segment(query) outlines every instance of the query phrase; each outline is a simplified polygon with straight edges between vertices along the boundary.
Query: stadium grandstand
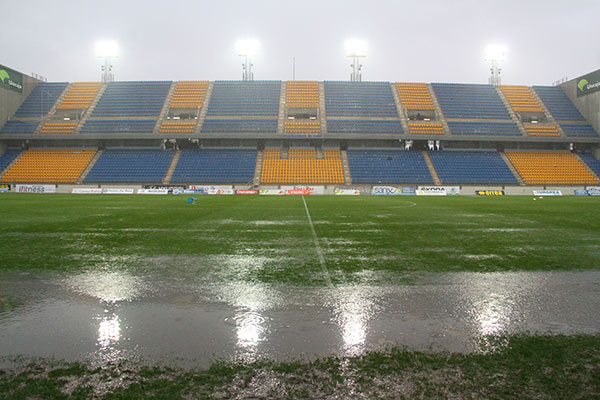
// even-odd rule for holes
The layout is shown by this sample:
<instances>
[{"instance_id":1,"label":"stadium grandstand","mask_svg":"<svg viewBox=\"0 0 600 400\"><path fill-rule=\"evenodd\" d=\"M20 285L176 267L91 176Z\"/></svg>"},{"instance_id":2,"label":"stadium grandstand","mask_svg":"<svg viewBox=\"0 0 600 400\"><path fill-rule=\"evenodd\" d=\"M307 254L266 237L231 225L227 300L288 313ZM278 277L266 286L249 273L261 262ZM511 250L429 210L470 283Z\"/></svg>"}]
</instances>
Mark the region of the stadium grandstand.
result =
<instances>
[{"instance_id":1,"label":"stadium grandstand","mask_svg":"<svg viewBox=\"0 0 600 400\"><path fill-rule=\"evenodd\" d=\"M270 188L285 184L348 187L367 185L456 185L467 188L549 186L585 187L599 184L600 145L598 114L599 92L577 97L575 80L556 86L502 85L450 83L303 81L198 81L42 82L22 74L22 92L0 88L0 95L7 106L0 121L0 181L4 184L54 183L63 185L106 184L158 185L221 184Z\"/></svg>"}]
</instances>

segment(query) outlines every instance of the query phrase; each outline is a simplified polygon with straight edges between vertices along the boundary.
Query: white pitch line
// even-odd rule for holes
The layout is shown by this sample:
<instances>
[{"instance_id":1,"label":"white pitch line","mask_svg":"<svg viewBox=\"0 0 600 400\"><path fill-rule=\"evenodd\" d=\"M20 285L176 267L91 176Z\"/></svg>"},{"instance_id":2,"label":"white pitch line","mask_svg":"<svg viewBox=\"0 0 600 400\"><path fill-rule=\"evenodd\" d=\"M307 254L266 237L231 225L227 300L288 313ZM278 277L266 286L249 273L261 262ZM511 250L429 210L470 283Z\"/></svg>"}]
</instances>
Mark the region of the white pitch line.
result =
<instances>
[{"instance_id":1,"label":"white pitch line","mask_svg":"<svg viewBox=\"0 0 600 400\"><path fill-rule=\"evenodd\" d=\"M322 269L324 276L326 282L329 287L333 287L329 272L327 268L324 256L320 245L318 239L311 216L308 209L304 196L302 194L302 198L312 233L314 243L316 250Z\"/></svg>"}]
</instances>

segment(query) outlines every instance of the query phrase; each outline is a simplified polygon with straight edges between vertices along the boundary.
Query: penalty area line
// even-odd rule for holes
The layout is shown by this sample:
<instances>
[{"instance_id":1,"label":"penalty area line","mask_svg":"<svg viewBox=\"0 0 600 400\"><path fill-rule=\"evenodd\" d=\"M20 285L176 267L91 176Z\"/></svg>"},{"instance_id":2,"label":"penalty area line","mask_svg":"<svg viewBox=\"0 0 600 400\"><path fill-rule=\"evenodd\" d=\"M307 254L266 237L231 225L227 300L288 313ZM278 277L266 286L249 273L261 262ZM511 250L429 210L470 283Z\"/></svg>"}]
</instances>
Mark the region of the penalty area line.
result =
<instances>
[{"instance_id":1,"label":"penalty area line","mask_svg":"<svg viewBox=\"0 0 600 400\"><path fill-rule=\"evenodd\" d=\"M308 209L305 199L303 194L302 198L307 217L309 222L313 238L313 240L319 260L324 276L324 278L328 286L331 287L333 286L329 272L327 268L323 252L318 239L310 213Z\"/></svg>"}]
</instances>

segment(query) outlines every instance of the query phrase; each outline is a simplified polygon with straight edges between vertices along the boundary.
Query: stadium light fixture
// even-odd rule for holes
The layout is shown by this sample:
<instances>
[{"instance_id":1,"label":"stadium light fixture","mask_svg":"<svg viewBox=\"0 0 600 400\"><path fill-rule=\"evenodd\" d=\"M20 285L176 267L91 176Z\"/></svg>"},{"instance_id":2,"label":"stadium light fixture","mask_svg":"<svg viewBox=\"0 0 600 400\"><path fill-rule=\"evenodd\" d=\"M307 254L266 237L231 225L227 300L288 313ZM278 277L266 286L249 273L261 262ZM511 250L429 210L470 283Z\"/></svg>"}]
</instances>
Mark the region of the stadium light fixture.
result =
<instances>
[{"instance_id":1,"label":"stadium light fixture","mask_svg":"<svg viewBox=\"0 0 600 400\"><path fill-rule=\"evenodd\" d=\"M102 74L101 78L102 82L109 82L114 81L114 75L112 72L113 65L112 65L110 60L118 57L119 49L117 42L113 41L98 41L95 46L96 50L96 54L98 58L102 58L104 62L101 68Z\"/></svg>"},{"instance_id":2,"label":"stadium light fixture","mask_svg":"<svg viewBox=\"0 0 600 400\"><path fill-rule=\"evenodd\" d=\"M258 55L260 48L260 42L256 39L243 39L237 41L236 46L238 53L239 57L244 57L244 62L242 65L242 79L246 81L254 81L253 66L252 59Z\"/></svg>"},{"instance_id":3,"label":"stadium light fixture","mask_svg":"<svg viewBox=\"0 0 600 400\"><path fill-rule=\"evenodd\" d=\"M351 66L352 68L351 81L362 81L362 76L361 72L362 70L362 65L360 62L360 58L364 58L367 56L367 52L368 46L366 41L358 39L350 39L345 42L345 55L353 60Z\"/></svg>"},{"instance_id":4,"label":"stadium light fixture","mask_svg":"<svg viewBox=\"0 0 600 400\"><path fill-rule=\"evenodd\" d=\"M491 62L491 67L490 69L491 75L488 81L491 85L497 86L501 84L501 70L500 65L505 59L505 55L507 51L506 46L499 44L491 44L486 47L485 52L485 60Z\"/></svg>"}]
</instances>

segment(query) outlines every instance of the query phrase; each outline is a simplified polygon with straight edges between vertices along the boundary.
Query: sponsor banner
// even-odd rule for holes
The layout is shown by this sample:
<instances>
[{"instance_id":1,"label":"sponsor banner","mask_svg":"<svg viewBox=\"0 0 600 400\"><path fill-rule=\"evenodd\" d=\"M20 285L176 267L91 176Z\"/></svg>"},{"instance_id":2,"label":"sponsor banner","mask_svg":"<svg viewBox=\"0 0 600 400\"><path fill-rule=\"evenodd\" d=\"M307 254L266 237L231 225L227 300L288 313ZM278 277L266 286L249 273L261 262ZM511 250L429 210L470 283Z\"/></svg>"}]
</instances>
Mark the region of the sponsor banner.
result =
<instances>
[{"instance_id":1,"label":"sponsor banner","mask_svg":"<svg viewBox=\"0 0 600 400\"><path fill-rule=\"evenodd\" d=\"M38 185L24 184L26 185L17 184L15 187L15 192L22 193L56 193L56 185Z\"/></svg>"},{"instance_id":2,"label":"sponsor banner","mask_svg":"<svg viewBox=\"0 0 600 400\"><path fill-rule=\"evenodd\" d=\"M22 93L23 89L23 78L22 74L18 72L4 66L0 64L0 87L6 88L17 92Z\"/></svg>"},{"instance_id":3,"label":"sponsor banner","mask_svg":"<svg viewBox=\"0 0 600 400\"><path fill-rule=\"evenodd\" d=\"M403 186L401 189L401 195L416 195L416 187L412 186Z\"/></svg>"},{"instance_id":4,"label":"sponsor banner","mask_svg":"<svg viewBox=\"0 0 600 400\"><path fill-rule=\"evenodd\" d=\"M170 191L166 188L162 188L164 189L139 189L137 190L137 194L143 194L162 195L167 195L169 192Z\"/></svg>"},{"instance_id":5,"label":"sponsor banner","mask_svg":"<svg viewBox=\"0 0 600 400\"><path fill-rule=\"evenodd\" d=\"M10 191L10 185L9 185L4 184L0 185L0 193L5 193Z\"/></svg>"},{"instance_id":6,"label":"sponsor banner","mask_svg":"<svg viewBox=\"0 0 600 400\"><path fill-rule=\"evenodd\" d=\"M401 190L397 187L387 186L374 186L372 189L372 195L399 195L401 194Z\"/></svg>"},{"instance_id":7,"label":"sponsor banner","mask_svg":"<svg viewBox=\"0 0 600 400\"><path fill-rule=\"evenodd\" d=\"M102 194L102 189L100 188L75 188L71 190L73 194Z\"/></svg>"},{"instance_id":8,"label":"sponsor banner","mask_svg":"<svg viewBox=\"0 0 600 400\"><path fill-rule=\"evenodd\" d=\"M229 195L233 195L234 191L232 186L217 186L195 185L190 185L188 189L194 190L198 194L206 194L213 195L218 194Z\"/></svg>"},{"instance_id":9,"label":"sponsor banner","mask_svg":"<svg viewBox=\"0 0 600 400\"><path fill-rule=\"evenodd\" d=\"M590 194L588 190L574 190L574 195L579 196L589 196Z\"/></svg>"},{"instance_id":10,"label":"sponsor banner","mask_svg":"<svg viewBox=\"0 0 600 400\"><path fill-rule=\"evenodd\" d=\"M587 187L587 192L588 190L589 195L594 196L600 196L600 187Z\"/></svg>"},{"instance_id":11,"label":"sponsor banner","mask_svg":"<svg viewBox=\"0 0 600 400\"><path fill-rule=\"evenodd\" d=\"M324 186L282 186L281 189L285 191L285 194L290 195L324 195Z\"/></svg>"},{"instance_id":12,"label":"sponsor banner","mask_svg":"<svg viewBox=\"0 0 600 400\"><path fill-rule=\"evenodd\" d=\"M460 195L460 188L456 186L419 186L416 190L416 195L423 196L435 196L456 195Z\"/></svg>"},{"instance_id":13,"label":"sponsor banner","mask_svg":"<svg viewBox=\"0 0 600 400\"><path fill-rule=\"evenodd\" d=\"M134 189L132 188L104 188L102 192L104 194L134 194Z\"/></svg>"},{"instance_id":14,"label":"sponsor banner","mask_svg":"<svg viewBox=\"0 0 600 400\"><path fill-rule=\"evenodd\" d=\"M583 96L596 91L600 89L600 70L596 71L577 78L577 96Z\"/></svg>"},{"instance_id":15,"label":"sponsor banner","mask_svg":"<svg viewBox=\"0 0 600 400\"><path fill-rule=\"evenodd\" d=\"M505 194L506 193L502 190L476 190L476 194L479 196L504 196Z\"/></svg>"},{"instance_id":16,"label":"sponsor banner","mask_svg":"<svg viewBox=\"0 0 600 400\"><path fill-rule=\"evenodd\" d=\"M143 187L146 189L165 189L170 193L177 194L182 193L182 192L185 188L185 186L171 185L147 185Z\"/></svg>"},{"instance_id":17,"label":"sponsor banner","mask_svg":"<svg viewBox=\"0 0 600 400\"><path fill-rule=\"evenodd\" d=\"M259 193L259 191L257 190L235 190L235 194L238 195L258 195Z\"/></svg>"},{"instance_id":18,"label":"sponsor banner","mask_svg":"<svg viewBox=\"0 0 600 400\"><path fill-rule=\"evenodd\" d=\"M284 195L285 193L286 192L282 189L269 189L265 190L260 190L259 194L262 195Z\"/></svg>"},{"instance_id":19,"label":"sponsor banner","mask_svg":"<svg viewBox=\"0 0 600 400\"><path fill-rule=\"evenodd\" d=\"M558 190L534 190L533 193L536 196L562 196L562 192Z\"/></svg>"},{"instance_id":20,"label":"sponsor banner","mask_svg":"<svg viewBox=\"0 0 600 400\"><path fill-rule=\"evenodd\" d=\"M340 189L336 188L334 191L335 195L353 195L355 196L360 195L360 190L356 189Z\"/></svg>"}]
</instances>

